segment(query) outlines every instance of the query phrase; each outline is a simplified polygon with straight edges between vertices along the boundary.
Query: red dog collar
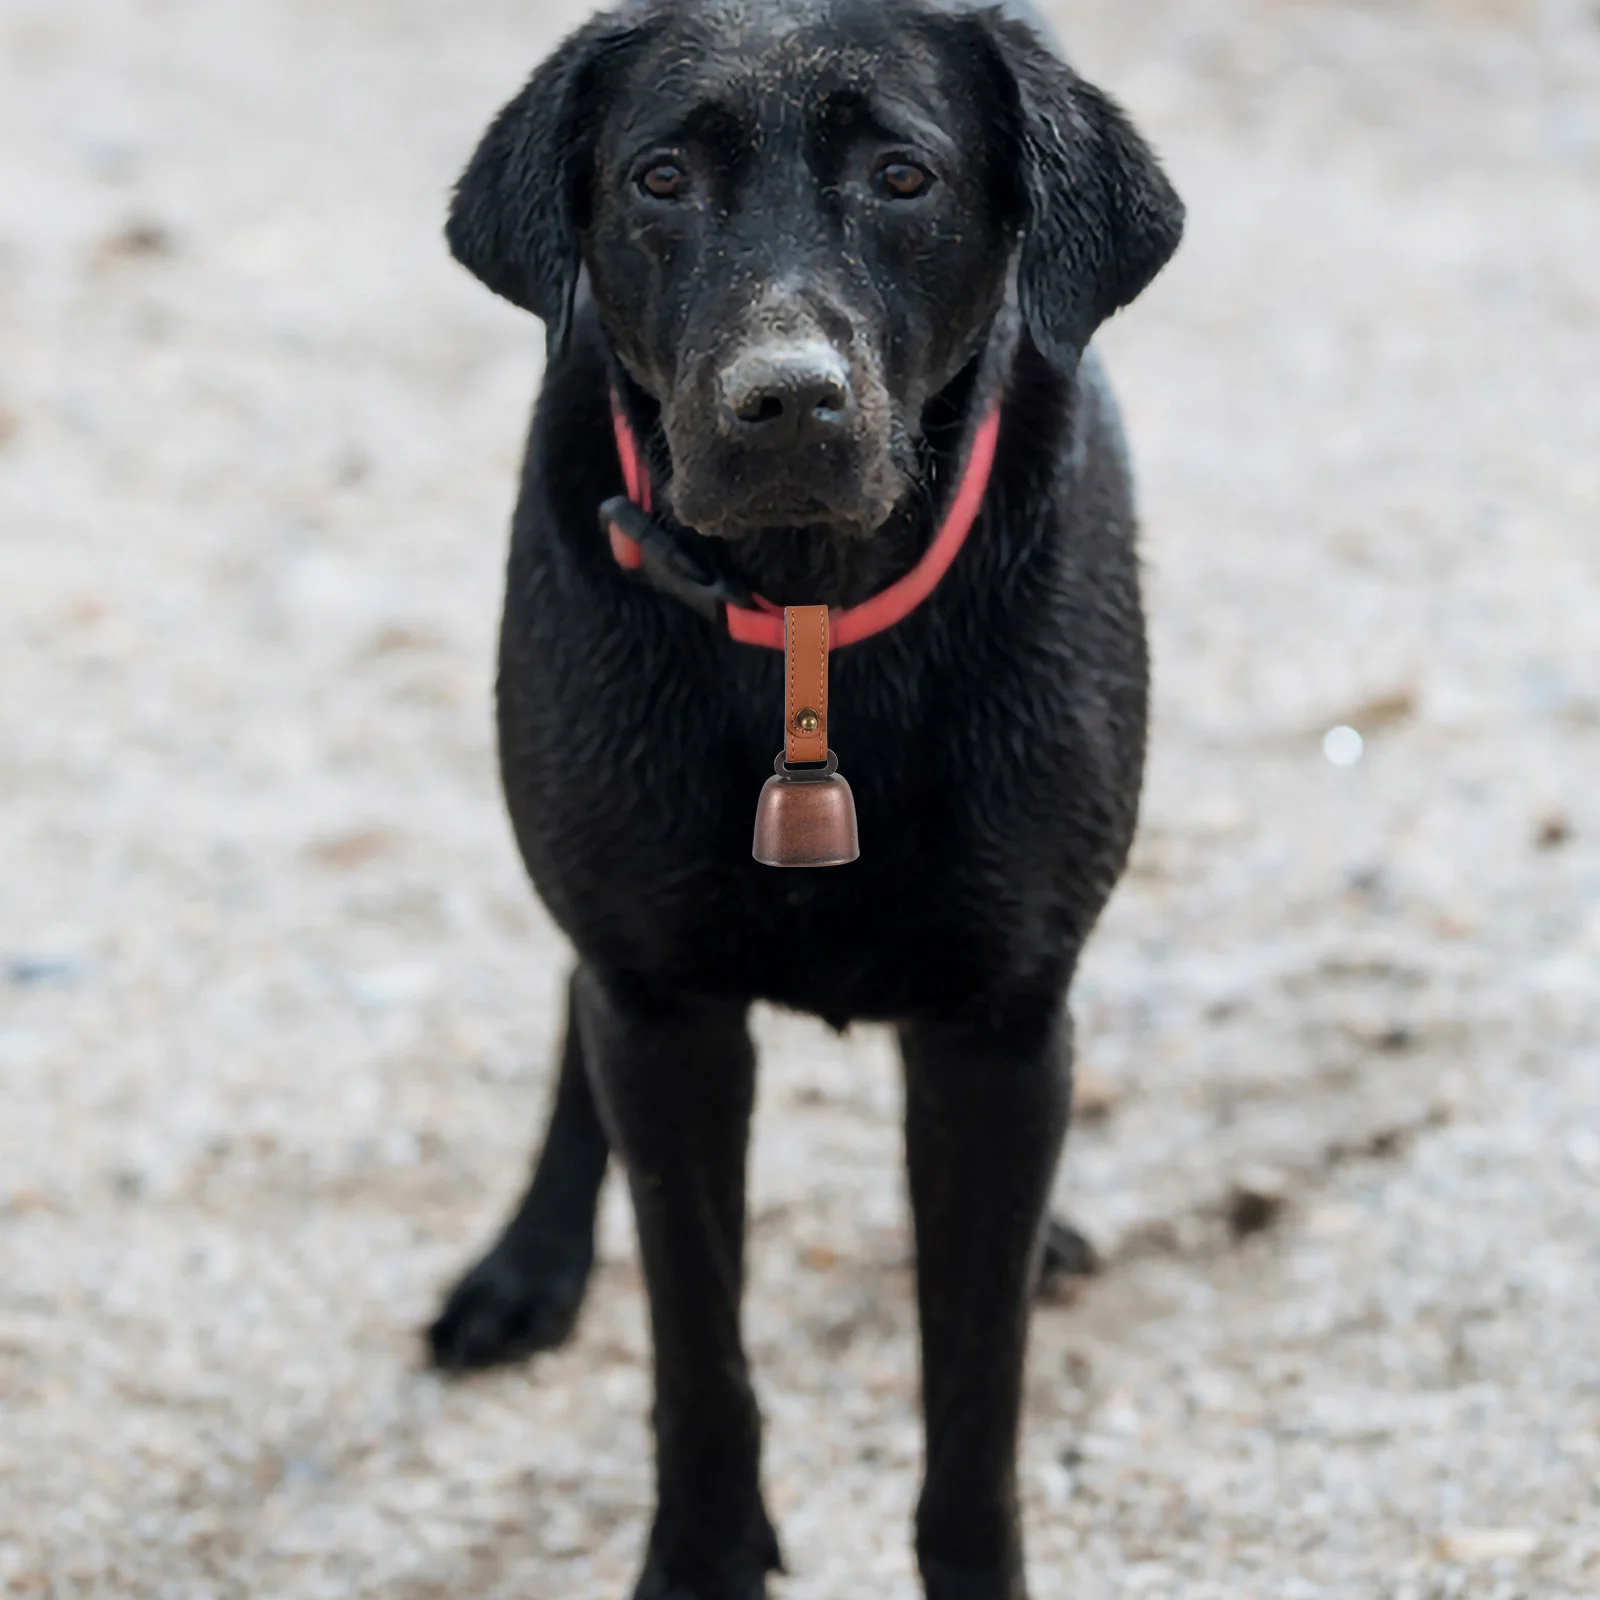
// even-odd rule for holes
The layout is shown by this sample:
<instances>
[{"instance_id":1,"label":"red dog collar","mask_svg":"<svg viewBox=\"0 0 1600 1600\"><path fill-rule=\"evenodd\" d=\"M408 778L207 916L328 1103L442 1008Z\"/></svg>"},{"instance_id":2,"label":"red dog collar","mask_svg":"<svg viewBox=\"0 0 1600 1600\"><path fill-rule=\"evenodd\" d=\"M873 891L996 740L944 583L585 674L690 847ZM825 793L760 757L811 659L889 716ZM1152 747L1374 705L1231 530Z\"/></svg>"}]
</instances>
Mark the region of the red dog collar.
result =
<instances>
[{"instance_id":1,"label":"red dog collar","mask_svg":"<svg viewBox=\"0 0 1600 1600\"><path fill-rule=\"evenodd\" d=\"M946 574L977 521L992 471L1002 411L997 401L977 430L954 500L927 551L908 573L863 603L830 612L829 641L834 648L852 644L895 625L926 600ZM624 569L639 570L646 562L641 538L624 530L624 520L645 533L653 512L652 486L633 431L613 391L612 410L615 440L629 503L609 501L603 509L613 556ZM701 581L695 586L718 602L730 637L740 642L783 651L785 647L783 608L757 595L745 597L713 581Z\"/></svg>"}]
</instances>

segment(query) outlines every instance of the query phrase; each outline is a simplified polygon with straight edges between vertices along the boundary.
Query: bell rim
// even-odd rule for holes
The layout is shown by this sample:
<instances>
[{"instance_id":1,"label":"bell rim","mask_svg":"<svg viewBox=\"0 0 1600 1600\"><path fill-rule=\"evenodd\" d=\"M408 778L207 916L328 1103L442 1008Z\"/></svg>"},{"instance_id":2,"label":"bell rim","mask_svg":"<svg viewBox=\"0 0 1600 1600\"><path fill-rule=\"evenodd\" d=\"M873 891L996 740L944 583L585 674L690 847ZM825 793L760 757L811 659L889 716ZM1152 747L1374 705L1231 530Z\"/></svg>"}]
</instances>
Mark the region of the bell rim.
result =
<instances>
[{"instance_id":1,"label":"bell rim","mask_svg":"<svg viewBox=\"0 0 1600 1600\"><path fill-rule=\"evenodd\" d=\"M847 855L839 854L801 859L793 859L781 860L762 855L752 848L752 857L758 864L779 869L790 869L812 867L834 867L851 864L860 859L860 850L858 846L853 853Z\"/></svg>"}]
</instances>

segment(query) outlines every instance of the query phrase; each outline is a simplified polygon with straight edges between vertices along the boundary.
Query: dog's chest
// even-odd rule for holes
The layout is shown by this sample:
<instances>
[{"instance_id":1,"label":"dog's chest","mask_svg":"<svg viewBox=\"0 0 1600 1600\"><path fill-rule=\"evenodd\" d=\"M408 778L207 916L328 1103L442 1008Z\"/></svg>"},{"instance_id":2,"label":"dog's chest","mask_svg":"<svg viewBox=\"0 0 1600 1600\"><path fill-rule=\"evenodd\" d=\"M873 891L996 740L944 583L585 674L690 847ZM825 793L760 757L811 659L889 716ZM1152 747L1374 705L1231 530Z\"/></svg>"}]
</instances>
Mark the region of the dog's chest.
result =
<instances>
[{"instance_id":1,"label":"dog's chest","mask_svg":"<svg viewBox=\"0 0 1600 1600\"><path fill-rule=\"evenodd\" d=\"M1012 768L1058 768L1068 758L1065 727L1046 735L1034 718L1026 746L1018 736L1030 710L971 676L908 671L864 656L837 656L832 738L857 799L863 858L839 868L784 870L758 865L749 854L756 801L782 738L781 662L751 651L709 658L684 639L650 641L639 632L601 671L582 674L584 693L562 692L583 659L593 668L598 638L581 650L550 637L509 653L500 678L502 751L507 795L522 850L542 897L584 955L610 965L668 976L687 987L751 993L837 1017L901 1014L1041 961L1060 938L1054 894L1064 856L1095 848L1026 803L1034 782Z\"/></svg>"}]
</instances>

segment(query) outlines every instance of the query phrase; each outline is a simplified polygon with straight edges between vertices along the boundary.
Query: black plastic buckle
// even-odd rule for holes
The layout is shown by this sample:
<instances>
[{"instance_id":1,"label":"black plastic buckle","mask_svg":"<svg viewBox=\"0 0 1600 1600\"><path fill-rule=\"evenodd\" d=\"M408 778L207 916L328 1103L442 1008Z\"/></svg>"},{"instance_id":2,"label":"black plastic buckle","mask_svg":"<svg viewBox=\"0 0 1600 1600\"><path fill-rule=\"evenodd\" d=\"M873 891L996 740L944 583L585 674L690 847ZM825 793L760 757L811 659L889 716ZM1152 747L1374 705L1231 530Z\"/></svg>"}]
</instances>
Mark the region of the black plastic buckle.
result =
<instances>
[{"instance_id":1,"label":"black plastic buckle","mask_svg":"<svg viewBox=\"0 0 1600 1600\"><path fill-rule=\"evenodd\" d=\"M709 620L721 622L724 605L750 607L750 594L743 586L719 573L703 555L683 542L675 531L649 515L624 495L604 501L599 512L602 531L608 534L613 524L641 547L642 561L638 573L661 591L679 600Z\"/></svg>"}]
</instances>

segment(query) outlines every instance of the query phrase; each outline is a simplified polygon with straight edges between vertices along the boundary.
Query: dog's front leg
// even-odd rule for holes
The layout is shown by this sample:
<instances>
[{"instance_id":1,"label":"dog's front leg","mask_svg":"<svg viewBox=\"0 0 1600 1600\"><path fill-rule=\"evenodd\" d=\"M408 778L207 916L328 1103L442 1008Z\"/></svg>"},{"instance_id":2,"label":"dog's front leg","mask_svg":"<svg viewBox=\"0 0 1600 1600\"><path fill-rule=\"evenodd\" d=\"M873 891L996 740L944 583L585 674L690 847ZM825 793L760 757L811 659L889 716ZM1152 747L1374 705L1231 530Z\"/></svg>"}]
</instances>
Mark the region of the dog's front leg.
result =
<instances>
[{"instance_id":1,"label":"dog's front leg","mask_svg":"<svg viewBox=\"0 0 1600 1600\"><path fill-rule=\"evenodd\" d=\"M1016 1460L1027 1325L1046 1205L1068 1119L1070 1100L1070 1028L1060 996L1034 997L955 1018L914 1020L900 1029L907 1081L907 1155L916 1233L927 1449L925 1478L916 1521L917 1551L928 1600L1025 1600Z\"/></svg>"},{"instance_id":2,"label":"dog's front leg","mask_svg":"<svg viewBox=\"0 0 1600 1600\"><path fill-rule=\"evenodd\" d=\"M546 1137L530 1185L493 1248L457 1283L427 1334L433 1360L442 1370L461 1371L514 1361L565 1342L573 1329L594 1262L596 1209L609 1153L586 1068L570 987L566 1033Z\"/></svg>"},{"instance_id":3,"label":"dog's front leg","mask_svg":"<svg viewBox=\"0 0 1600 1600\"><path fill-rule=\"evenodd\" d=\"M760 1423L741 1340L746 1157L754 1088L754 1056L743 1004L669 995L635 978L582 968L573 994L586 1057L610 1140L628 1173L649 1300L654 1344L658 1508L636 1600L763 1600L766 1573L779 1567L778 1546L762 1502L759 1481Z\"/></svg>"}]
</instances>

